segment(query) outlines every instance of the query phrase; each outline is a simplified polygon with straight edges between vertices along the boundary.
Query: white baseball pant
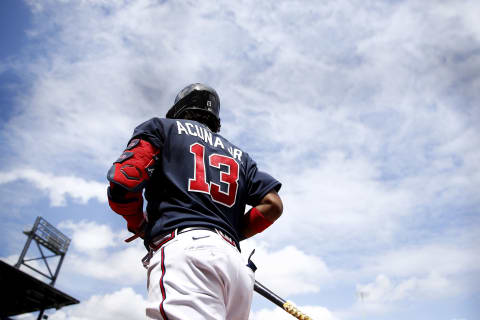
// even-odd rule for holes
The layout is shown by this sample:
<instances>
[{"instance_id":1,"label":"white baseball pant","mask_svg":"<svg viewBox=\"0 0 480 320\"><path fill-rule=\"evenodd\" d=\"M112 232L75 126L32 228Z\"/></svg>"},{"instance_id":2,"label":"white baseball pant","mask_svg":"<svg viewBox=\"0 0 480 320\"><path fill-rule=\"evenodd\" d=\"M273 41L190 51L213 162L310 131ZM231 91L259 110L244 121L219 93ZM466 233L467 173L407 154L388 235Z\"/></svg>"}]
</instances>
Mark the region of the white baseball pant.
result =
<instances>
[{"instance_id":1,"label":"white baseball pant","mask_svg":"<svg viewBox=\"0 0 480 320\"><path fill-rule=\"evenodd\" d=\"M235 246L228 242L219 234L213 231L205 230L192 230L178 234L174 232L162 242L164 243L146 263L148 267L147 287L148 291L148 302L146 314L149 319L176 320L247 320L249 316L254 284L254 273L246 264L242 256Z\"/></svg>"}]
</instances>

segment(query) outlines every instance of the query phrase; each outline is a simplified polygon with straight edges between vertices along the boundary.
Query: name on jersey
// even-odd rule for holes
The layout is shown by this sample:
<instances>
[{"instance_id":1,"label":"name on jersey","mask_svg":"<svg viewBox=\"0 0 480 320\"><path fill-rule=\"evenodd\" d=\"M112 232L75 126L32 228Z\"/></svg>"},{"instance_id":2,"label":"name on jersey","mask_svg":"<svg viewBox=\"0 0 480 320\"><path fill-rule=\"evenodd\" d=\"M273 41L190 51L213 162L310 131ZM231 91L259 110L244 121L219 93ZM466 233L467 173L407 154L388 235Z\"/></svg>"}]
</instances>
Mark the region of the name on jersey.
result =
<instances>
[{"instance_id":1,"label":"name on jersey","mask_svg":"<svg viewBox=\"0 0 480 320\"><path fill-rule=\"evenodd\" d=\"M229 152L231 156L241 162L242 151L236 148L229 146L226 148L220 137L216 136L214 137L211 131L201 126L192 123L186 122L183 125L180 121L176 121L178 134L184 134L197 137L201 139L205 142L216 148L216 147L220 147L225 150Z\"/></svg>"}]
</instances>

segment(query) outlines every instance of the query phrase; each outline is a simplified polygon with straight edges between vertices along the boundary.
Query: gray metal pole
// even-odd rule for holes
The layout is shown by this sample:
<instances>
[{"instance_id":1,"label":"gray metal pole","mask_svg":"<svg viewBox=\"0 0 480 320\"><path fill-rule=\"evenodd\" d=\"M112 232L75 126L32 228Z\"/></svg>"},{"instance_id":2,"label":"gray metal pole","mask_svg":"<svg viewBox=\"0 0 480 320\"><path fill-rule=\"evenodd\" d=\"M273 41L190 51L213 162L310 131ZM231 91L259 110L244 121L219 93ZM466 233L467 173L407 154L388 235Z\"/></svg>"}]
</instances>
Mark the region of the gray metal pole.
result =
<instances>
[{"instance_id":1,"label":"gray metal pole","mask_svg":"<svg viewBox=\"0 0 480 320\"><path fill-rule=\"evenodd\" d=\"M30 233L27 241L17 262L15 265L15 268L19 269L19 268L22 263L25 256L28 250L30 244L33 238L33 233Z\"/></svg>"},{"instance_id":2,"label":"gray metal pole","mask_svg":"<svg viewBox=\"0 0 480 320\"><path fill-rule=\"evenodd\" d=\"M37 318L37 320L41 320L44 313L44 309L41 309L41 310Z\"/></svg>"},{"instance_id":3,"label":"gray metal pole","mask_svg":"<svg viewBox=\"0 0 480 320\"><path fill-rule=\"evenodd\" d=\"M28 239L16 264L15 263L15 268L19 269L20 265L21 265L26 254L28 250L30 244L33 238L35 232L34 231L36 230L40 220L40 217L37 217L33 227L31 231L27 233L23 232L26 234L28 234Z\"/></svg>"},{"instance_id":4,"label":"gray metal pole","mask_svg":"<svg viewBox=\"0 0 480 320\"><path fill-rule=\"evenodd\" d=\"M60 268L62 264L65 257L65 254L62 254L56 270L52 280L50 284L52 286L54 286L55 283L60 270Z\"/></svg>"}]
</instances>

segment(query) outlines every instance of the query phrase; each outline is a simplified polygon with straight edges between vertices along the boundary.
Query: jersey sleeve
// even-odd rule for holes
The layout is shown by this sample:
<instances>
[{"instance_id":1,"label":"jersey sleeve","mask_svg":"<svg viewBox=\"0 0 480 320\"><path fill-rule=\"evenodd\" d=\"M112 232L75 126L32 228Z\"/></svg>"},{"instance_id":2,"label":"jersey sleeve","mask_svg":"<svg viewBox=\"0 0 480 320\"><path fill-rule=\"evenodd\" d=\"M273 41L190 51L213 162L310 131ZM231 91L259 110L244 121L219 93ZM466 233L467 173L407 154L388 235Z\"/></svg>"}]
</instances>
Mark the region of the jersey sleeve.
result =
<instances>
[{"instance_id":1,"label":"jersey sleeve","mask_svg":"<svg viewBox=\"0 0 480 320\"><path fill-rule=\"evenodd\" d=\"M152 118L139 125L135 128L131 139L142 138L148 141L153 144L156 148L162 149L165 139L165 133L164 126L160 118Z\"/></svg>"},{"instance_id":2,"label":"jersey sleeve","mask_svg":"<svg viewBox=\"0 0 480 320\"><path fill-rule=\"evenodd\" d=\"M247 200L247 204L251 206L256 206L260 202L263 197L273 189L279 191L281 187L281 183L274 178L270 175L265 172L258 170L256 162L248 156L247 161L247 189L248 195Z\"/></svg>"}]
</instances>

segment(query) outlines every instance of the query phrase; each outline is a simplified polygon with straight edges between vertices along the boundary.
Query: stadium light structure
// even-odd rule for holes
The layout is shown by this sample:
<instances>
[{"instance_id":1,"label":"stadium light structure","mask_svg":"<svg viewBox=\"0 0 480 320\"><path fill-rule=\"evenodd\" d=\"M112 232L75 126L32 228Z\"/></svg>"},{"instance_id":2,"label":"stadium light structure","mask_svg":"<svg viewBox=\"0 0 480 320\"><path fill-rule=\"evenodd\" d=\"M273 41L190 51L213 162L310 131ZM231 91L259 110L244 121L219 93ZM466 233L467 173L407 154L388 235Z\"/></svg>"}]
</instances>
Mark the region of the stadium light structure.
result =
<instances>
[{"instance_id":1,"label":"stadium light structure","mask_svg":"<svg viewBox=\"0 0 480 320\"><path fill-rule=\"evenodd\" d=\"M53 288L71 241L70 239L41 217L37 217L33 227L30 231L24 231L28 238L17 263L13 266L3 261L0 261L0 282L2 286L9 293L0 300L0 319L9 319L10 316L39 311L37 320L45 319L49 316L43 315L44 311L52 308L59 309L63 307L80 303L78 300L55 288ZM40 253L40 257L25 259L25 258L32 242L36 244ZM25 272L19 269L23 265L51 281L48 284ZM43 260L48 272L42 272L27 262L34 260ZM60 257L56 266L53 269L48 258Z\"/></svg>"},{"instance_id":2,"label":"stadium light structure","mask_svg":"<svg viewBox=\"0 0 480 320\"><path fill-rule=\"evenodd\" d=\"M47 278L51 281L49 284L53 286L59 273L63 261L71 240L52 225L41 217L37 217L32 230L23 232L29 237L15 266L18 269L22 264L27 267ZM32 242L32 240L35 241L41 256L36 258L24 259ZM40 260L43 260L49 274L45 273L26 263L27 261ZM47 258L60 257L60 259L54 272L53 273ZM45 255L42 246L53 253L53 255Z\"/></svg>"}]
</instances>

